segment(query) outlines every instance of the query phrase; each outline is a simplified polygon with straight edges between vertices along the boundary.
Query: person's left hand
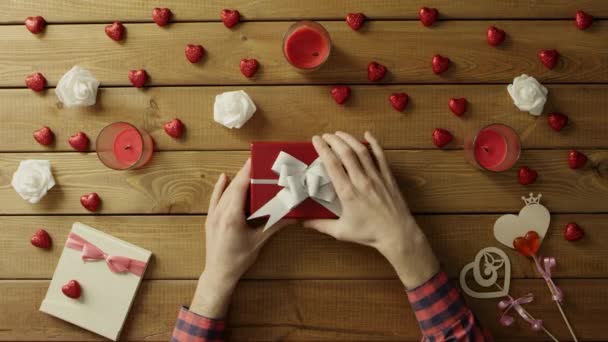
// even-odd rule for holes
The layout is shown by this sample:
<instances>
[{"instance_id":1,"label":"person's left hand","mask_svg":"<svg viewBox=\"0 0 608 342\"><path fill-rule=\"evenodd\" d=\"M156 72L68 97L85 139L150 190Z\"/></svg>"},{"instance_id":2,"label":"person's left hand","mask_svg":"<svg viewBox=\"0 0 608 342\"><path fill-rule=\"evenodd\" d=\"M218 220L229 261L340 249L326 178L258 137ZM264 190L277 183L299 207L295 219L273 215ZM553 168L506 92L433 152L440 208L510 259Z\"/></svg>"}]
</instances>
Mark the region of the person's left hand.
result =
<instances>
[{"instance_id":1,"label":"person's left hand","mask_svg":"<svg viewBox=\"0 0 608 342\"><path fill-rule=\"evenodd\" d=\"M225 174L220 175L211 196L206 224L206 251L205 268L200 278L190 310L201 315L211 318L217 318L225 316L231 295L237 282L255 261L261 249L269 238L276 232L293 221L287 220L281 221L264 232L261 227L253 228L247 225L244 208L247 194L250 184L250 172L251 166L249 158L231 183Z\"/></svg>"}]
</instances>

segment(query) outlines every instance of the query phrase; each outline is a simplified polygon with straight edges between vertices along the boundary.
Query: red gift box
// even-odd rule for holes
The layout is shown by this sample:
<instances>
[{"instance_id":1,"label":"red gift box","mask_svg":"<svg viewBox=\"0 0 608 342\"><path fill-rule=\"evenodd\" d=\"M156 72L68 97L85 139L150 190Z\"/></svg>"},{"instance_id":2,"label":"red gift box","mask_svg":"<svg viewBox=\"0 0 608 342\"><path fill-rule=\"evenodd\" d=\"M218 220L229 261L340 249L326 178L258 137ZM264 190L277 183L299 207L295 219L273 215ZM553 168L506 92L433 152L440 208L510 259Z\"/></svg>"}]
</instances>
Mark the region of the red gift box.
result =
<instances>
[{"instance_id":1,"label":"red gift box","mask_svg":"<svg viewBox=\"0 0 608 342\"><path fill-rule=\"evenodd\" d=\"M280 176L271 169L271 168L280 152L282 151L292 156L309 165L319 157L312 144L308 142L255 142L251 144L251 178L252 182L250 186L250 214L254 213L277 195L277 193L284 188L276 184L263 183L267 180L278 180ZM338 218L335 214L311 198L307 198L301 203L286 214L284 218L312 219L313 218Z\"/></svg>"}]
</instances>

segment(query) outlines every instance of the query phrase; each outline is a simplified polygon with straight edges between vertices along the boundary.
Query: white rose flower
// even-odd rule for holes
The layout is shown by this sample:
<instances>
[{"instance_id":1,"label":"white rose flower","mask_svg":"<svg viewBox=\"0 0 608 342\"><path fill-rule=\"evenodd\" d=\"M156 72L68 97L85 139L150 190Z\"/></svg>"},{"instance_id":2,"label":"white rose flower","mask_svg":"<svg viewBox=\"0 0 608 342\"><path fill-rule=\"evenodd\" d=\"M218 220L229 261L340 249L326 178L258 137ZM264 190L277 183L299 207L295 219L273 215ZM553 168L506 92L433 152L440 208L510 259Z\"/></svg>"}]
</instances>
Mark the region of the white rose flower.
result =
<instances>
[{"instance_id":1,"label":"white rose flower","mask_svg":"<svg viewBox=\"0 0 608 342\"><path fill-rule=\"evenodd\" d=\"M51 163L47 160L25 160L20 162L18 169L13 175L11 185L22 198L33 204L38 203L55 184L55 182L51 170Z\"/></svg>"},{"instance_id":2,"label":"white rose flower","mask_svg":"<svg viewBox=\"0 0 608 342\"><path fill-rule=\"evenodd\" d=\"M252 117L256 110L255 104L245 91L241 90L238 91L226 92L216 96L214 106L214 120L219 123L229 128L240 128Z\"/></svg>"},{"instance_id":3,"label":"white rose flower","mask_svg":"<svg viewBox=\"0 0 608 342\"><path fill-rule=\"evenodd\" d=\"M537 116L541 115L547 99L548 90L533 77L523 74L514 79L512 84L508 85L507 89L515 105L522 111L527 111L531 114Z\"/></svg>"},{"instance_id":4,"label":"white rose flower","mask_svg":"<svg viewBox=\"0 0 608 342\"><path fill-rule=\"evenodd\" d=\"M91 106L96 103L97 91L100 83L91 72L78 66L75 66L61 77L57 85L55 91L58 98L66 107Z\"/></svg>"}]
</instances>

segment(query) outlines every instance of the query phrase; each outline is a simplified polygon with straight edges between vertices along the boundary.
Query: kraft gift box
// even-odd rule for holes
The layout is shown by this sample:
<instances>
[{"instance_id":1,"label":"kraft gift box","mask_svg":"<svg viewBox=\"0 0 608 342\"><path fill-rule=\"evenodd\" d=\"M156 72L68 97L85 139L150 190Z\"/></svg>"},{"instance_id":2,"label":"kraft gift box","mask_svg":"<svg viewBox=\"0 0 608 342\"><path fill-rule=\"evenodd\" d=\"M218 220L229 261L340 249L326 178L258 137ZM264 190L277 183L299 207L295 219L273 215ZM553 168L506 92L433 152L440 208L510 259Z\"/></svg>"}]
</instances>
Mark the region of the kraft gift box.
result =
<instances>
[{"instance_id":1,"label":"kraft gift box","mask_svg":"<svg viewBox=\"0 0 608 342\"><path fill-rule=\"evenodd\" d=\"M70 238L76 234L81 240L95 247L98 251L103 252L104 256L96 260L83 260L83 251L65 246L63 250L46 295L40 307L41 311L113 340L118 338L146 268L151 252L107 234L81 223L75 222L72 227ZM137 275L127 270L112 272L111 268L106 259L110 257L124 257L134 260L125 262L127 265L136 264L139 269L133 272L142 274ZM73 299L63 294L62 287L71 280L77 280L81 286L82 293L79 299Z\"/></svg>"}]
</instances>

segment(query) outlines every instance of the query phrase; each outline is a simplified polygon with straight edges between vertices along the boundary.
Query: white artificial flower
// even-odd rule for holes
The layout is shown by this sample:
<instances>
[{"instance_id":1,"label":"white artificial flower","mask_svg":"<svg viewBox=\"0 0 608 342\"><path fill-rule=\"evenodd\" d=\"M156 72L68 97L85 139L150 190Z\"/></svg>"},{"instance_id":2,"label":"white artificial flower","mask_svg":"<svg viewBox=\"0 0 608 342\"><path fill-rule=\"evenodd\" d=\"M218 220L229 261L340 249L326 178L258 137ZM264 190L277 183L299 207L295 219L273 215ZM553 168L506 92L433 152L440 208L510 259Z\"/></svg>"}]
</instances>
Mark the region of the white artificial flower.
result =
<instances>
[{"instance_id":1,"label":"white artificial flower","mask_svg":"<svg viewBox=\"0 0 608 342\"><path fill-rule=\"evenodd\" d=\"M252 117L256 110L255 104L245 91L241 90L238 91L226 92L216 96L214 106L214 120L219 123L229 128L240 128Z\"/></svg>"},{"instance_id":2,"label":"white artificial flower","mask_svg":"<svg viewBox=\"0 0 608 342\"><path fill-rule=\"evenodd\" d=\"M533 77L523 74L514 79L512 84L508 85L507 89L515 105L519 110L528 112L533 115L538 116L542 114L543 108L547 100L548 90Z\"/></svg>"},{"instance_id":3,"label":"white artificial flower","mask_svg":"<svg viewBox=\"0 0 608 342\"><path fill-rule=\"evenodd\" d=\"M97 91L100 83L91 72L76 65L65 74L62 77L57 84L55 92L58 98L66 107L91 106L96 103Z\"/></svg>"},{"instance_id":4,"label":"white artificial flower","mask_svg":"<svg viewBox=\"0 0 608 342\"><path fill-rule=\"evenodd\" d=\"M38 203L55 184L55 182L51 170L51 163L47 160L25 160L20 162L19 167L13 175L11 185L22 198L33 204Z\"/></svg>"}]
</instances>

